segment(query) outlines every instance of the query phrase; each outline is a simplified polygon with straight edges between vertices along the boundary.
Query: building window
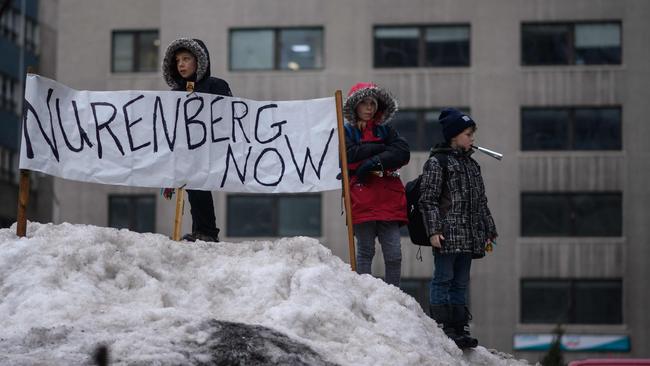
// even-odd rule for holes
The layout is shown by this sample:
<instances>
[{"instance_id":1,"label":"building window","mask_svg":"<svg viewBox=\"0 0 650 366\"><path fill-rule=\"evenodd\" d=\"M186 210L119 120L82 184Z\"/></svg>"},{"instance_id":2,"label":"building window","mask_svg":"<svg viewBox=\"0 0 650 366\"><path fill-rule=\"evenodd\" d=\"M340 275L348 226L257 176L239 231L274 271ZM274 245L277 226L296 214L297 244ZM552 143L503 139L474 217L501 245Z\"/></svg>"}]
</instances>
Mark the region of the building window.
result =
<instances>
[{"instance_id":1,"label":"building window","mask_svg":"<svg viewBox=\"0 0 650 366\"><path fill-rule=\"evenodd\" d=\"M11 182L14 180L14 152L7 148L0 145L0 181Z\"/></svg>"},{"instance_id":2,"label":"building window","mask_svg":"<svg viewBox=\"0 0 650 366\"><path fill-rule=\"evenodd\" d=\"M309 236L316 237L321 236L321 194L271 195L258 195L229 195L227 201L228 220L227 225L227 236L232 237L275 237L298 236Z\"/></svg>"},{"instance_id":3,"label":"building window","mask_svg":"<svg viewBox=\"0 0 650 366\"><path fill-rule=\"evenodd\" d=\"M118 228L125 228L137 232L155 232L155 195L111 195L109 198L109 227Z\"/></svg>"},{"instance_id":4,"label":"building window","mask_svg":"<svg viewBox=\"0 0 650 366\"><path fill-rule=\"evenodd\" d=\"M310 70L323 68L323 27L312 27L308 28L230 29L230 70L240 71L245 70Z\"/></svg>"},{"instance_id":5,"label":"building window","mask_svg":"<svg viewBox=\"0 0 650 366\"><path fill-rule=\"evenodd\" d=\"M620 107L600 107L598 108L523 108L521 114L521 149L526 151L537 150L622 150L622 120Z\"/></svg>"},{"instance_id":6,"label":"building window","mask_svg":"<svg viewBox=\"0 0 650 366\"><path fill-rule=\"evenodd\" d=\"M40 41L40 35L39 27L37 21L33 20L29 18L25 18L25 48L32 53L37 54L39 49Z\"/></svg>"},{"instance_id":7,"label":"building window","mask_svg":"<svg viewBox=\"0 0 650 366\"><path fill-rule=\"evenodd\" d=\"M2 14L0 18L0 35L5 38L15 43L18 39L19 30L20 26L20 13L15 9L9 6Z\"/></svg>"},{"instance_id":8,"label":"building window","mask_svg":"<svg viewBox=\"0 0 650 366\"><path fill-rule=\"evenodd\" d=\"M593 23L522 23L522 52L522 65L588 65L611 64L621 64L621 22L595 22Z\"/></svg>"},{"instance_id":9,"label":"building window","mask_svg":"<svg viewBox=\"0 0 650 366\"><path fill-rule=\"evenodd\" d=\"M622 236L622 194L617 192L609 193L602 193L521 193L521 235L525 237L561 236L602 237Z\"/></svg>"},{"instance_id":10,"label":"building window","mask_svg":"<svg viewBox=\"0 0 650 366\"><path fill-rule=\"evenodd\" d=\"M14 94L18 91L17 84L17 80L5 74L0 73L0 110L5 110L14 113L18 114L17 105L17 96Z\"/></svg>"},{"instance_id":11,"label":"building window","mask_svg":"<svg viewBox=\"0 0 650 366\"><path fill-rule=\"evenodd\" d=\"M557 324L622 324L622 281L618 279L591 279L587 280L567 279L521 279L521 323Z\"/></svg>"},{"instance_id":12,"label":"building window","mask_svg":"<svg viewBox=\"0 0 650 366\"><path fill-rule=\"evenodd\" d=\"M159 35L157 30L147 30L145 31L113 31L112 36L112 72L154 72L158 70L158 66Z\"/></svg>"},{"instance_id":13,"label":"building window","mask_svg":"<svg viewBox=\"0 0 650 366\"><path fill-rule=\"evenodd\" d=\"M443 26L416 26L406 27L384 26L374 27L374 68L425 67L469 66L470 62L470 29L469 25L447 25Z\"/></svg>"},{"instance_id":14,"label":"building window","mask_svg":"<svg viewBox=\"0 0 650 366\"><path fill-rule=\"evenodd\" d=\"M408 141L411 151L428 151L434 146L439 143L444 142L441 125L438 121L441 109L436 108L430 109L406 109L398 111L390 123L398 132L403 137ZM462 113L469 114L469 108L458 108Z\"/></svg>"}]
</instances>

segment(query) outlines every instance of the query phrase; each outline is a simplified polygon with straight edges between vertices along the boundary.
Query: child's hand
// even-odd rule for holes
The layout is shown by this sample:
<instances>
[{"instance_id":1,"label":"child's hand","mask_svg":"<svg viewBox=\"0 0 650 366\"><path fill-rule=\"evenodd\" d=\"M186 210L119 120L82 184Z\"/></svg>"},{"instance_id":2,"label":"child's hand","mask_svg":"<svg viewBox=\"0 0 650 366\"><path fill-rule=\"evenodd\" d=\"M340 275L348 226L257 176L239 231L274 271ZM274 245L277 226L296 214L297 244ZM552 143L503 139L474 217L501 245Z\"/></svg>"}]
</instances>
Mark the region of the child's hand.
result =
<instances>
[{"instance_id":1,"label":"child's hand","mask_svg":"<svg viewBox=\"0 0 650 366\"><path fill-rule=\"evenodd\" d=\"M442 248L442 245L441 240L444 240L444 236L441 234L435 234L430 237L430 243L432 247L440 249Z\"/></svg>"},{"instance_id":2,"label":"child's hand","mask_svg":"<svg viewBox=\"0 0 650 366\"><path fill-rule=\"evenodd\" d=\"M491 238L487 240L485 246L485 251L489 253L491 253L496 245L497 245L496 241L493 239Z\"/></svg>"},{"instance_id":3,"label":"child's hand","mask_svg":"<svg viewBox=\"0 0 650 366\"><path fill-rule=\"evenodd\" d=\"M172 188L162 188L161 191L161 195L167 200L171 200L172 197L174 193L174 189Z\"/></svg>"}]
</instances>

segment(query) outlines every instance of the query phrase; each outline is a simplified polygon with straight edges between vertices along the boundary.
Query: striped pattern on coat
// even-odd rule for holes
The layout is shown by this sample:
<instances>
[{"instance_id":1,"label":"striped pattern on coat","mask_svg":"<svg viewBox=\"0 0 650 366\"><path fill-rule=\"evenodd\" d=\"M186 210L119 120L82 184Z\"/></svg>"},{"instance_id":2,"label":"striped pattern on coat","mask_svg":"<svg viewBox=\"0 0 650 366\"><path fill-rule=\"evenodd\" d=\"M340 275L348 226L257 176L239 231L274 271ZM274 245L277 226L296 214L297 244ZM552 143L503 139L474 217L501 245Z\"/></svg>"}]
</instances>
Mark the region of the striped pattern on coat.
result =
<instances>
[{"instance_id":1,"label":"striped pattern on coat","mask_svg":"<svg viewBox=\"0 0 650 366\"><path fill-rule=\"evenodd\" d=\"M471 253L474 258L482 258L485 254L485 245L487 240L496 238L497 234L495 224L487 204L487 198L479 164L471 157L472 151L464 151L448 148L439 148L433 150L423 169L419 207L422 212L428 236L441 233L445 239L442 244L442 249L436 249L435 253L445 254L454 253ZM447 153L446 180L444 168L434 154Z\"/></svg>"}]
</instances>

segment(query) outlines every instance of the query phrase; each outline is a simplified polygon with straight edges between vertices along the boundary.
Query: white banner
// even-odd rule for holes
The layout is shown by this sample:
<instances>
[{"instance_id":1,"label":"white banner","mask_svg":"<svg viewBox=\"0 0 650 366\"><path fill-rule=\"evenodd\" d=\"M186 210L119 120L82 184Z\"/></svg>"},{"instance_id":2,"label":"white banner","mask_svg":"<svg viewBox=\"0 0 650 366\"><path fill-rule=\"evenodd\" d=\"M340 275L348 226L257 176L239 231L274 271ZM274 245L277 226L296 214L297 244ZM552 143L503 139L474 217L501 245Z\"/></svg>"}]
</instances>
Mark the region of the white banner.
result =
<instances>
[{"instance_id":1,"label":"white banner","mask_svg":"<svg viewBox=\"0 0 650 366\"><path fill-rule=\"evenodd\" d=\"M200 93L161 91L78 91L41 76L29 74L27 78L20 162L20 168L43 172L55 176L78 181L145 187L185 187L191 189L265 193L311 192L340 189L342 183L335 178L339 172L336 108L334 98L294 101L258 101Z\"/></svg>"}]
</instances>

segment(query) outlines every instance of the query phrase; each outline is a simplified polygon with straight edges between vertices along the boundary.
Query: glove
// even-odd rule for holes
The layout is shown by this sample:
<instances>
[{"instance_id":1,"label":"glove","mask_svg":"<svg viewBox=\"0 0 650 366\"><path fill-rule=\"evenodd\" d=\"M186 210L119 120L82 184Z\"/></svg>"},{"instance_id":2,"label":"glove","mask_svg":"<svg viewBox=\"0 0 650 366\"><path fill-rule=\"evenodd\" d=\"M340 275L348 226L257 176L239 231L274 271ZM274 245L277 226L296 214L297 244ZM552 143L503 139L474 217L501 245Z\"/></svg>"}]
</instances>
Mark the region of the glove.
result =
<instances>
[{"instance_id":1,"label":"glove","mask_svg":"<svg viewBox=\"0 0 650 366\"><path fill-rule=\"evenodd\" d=\"M356 169L355 174L359 182L364 182L371 171L381 170L382 164L377 156L373 156L373 157L366 160Z\"/></svg>"},{"instance_id":2,"label":"glove","mask_svg":"<svg viewBox=\"0 0 650 366\"><path fill-rule=\"evenodd\" d=\"M167 200L171 200L172 197L174 193L174 189L172 188L161 188L161 196L165 198Z\"/></svg>"}]
</instances>

